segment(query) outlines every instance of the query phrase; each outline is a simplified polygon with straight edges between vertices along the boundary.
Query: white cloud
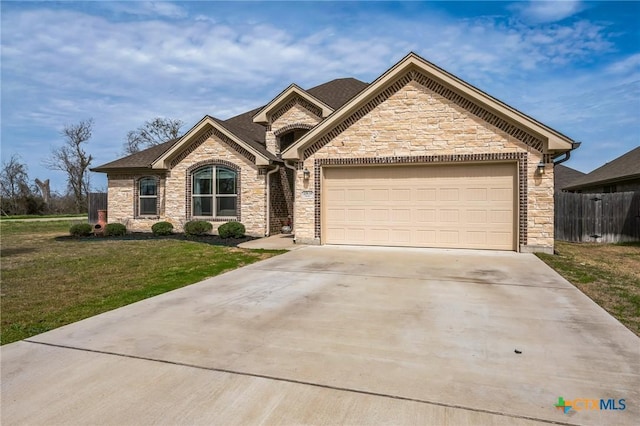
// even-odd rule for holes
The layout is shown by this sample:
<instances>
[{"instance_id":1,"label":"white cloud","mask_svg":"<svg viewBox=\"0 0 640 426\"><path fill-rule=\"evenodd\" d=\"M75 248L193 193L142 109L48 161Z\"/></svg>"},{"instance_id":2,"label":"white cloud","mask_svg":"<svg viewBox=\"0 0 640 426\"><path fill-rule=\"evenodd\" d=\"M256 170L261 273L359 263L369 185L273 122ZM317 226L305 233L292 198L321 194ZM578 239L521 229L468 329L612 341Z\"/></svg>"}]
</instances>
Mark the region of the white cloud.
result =
<instances>
[{"instance_id":1,"label":"white cloud","mask_svg":"<svg viewBox=\"0 0 640 426\"><path fill-rule=\"evenodd\" d=\"M170 18L183 18L187 16L186 10L174 3L163 1L106 1L104 2L98 2L99 6L105 9L115 13L146 17L150 16Z\"/></svg>"},{"instance_id":2,"label":"white cloud","mask_svg":"<svg viewBox=\"0 0 640 426\"><path fill-rule=\"evenodd\" d=\"M565 19L576 14L585 8L581 1L567 0L563 0L543 1L535 0L524 3L518 3L513 5L513 9L517 11L522 19L529 23L535 24L557 22Z\"/></svg>"},{"instance_id":3,"label":"white cloud","mask_svg":"<svg viewBox=\"0 0 640 426\"><path fill-rule=\"evenodd\" d=\"M114 159L121 151L126 132L155 116L178 118L191 125L207 114L225 118L264 104L293 81L306 88L339 77L351 76L371 81L412 50L484 90L569 134L576 127L587 140L589 129L601 128L589 108L602 108L598 114L610 120L628 120L628 94L638 93L637 85L627 86L628 93L602 90L589 96L588 90L599 82L595 76L580 78L565 74L575 66L589 63L614 49L604 25L581 20L565 24L525 25L517 21L494 17L453 21L440 17L389 19L371 32L365 23L354 24L354 30L340 22L295 32L276 20L234 24L200 15L194 21L181 6L162 3L115 3L108 7L139 18L120 20L70 10L32 9L3 12L2 68L3 88L2 131L4 152L6 134L18 134L28 128L38 127L40 136L20 141L26 159L32 152L48 152L62 125L94 116L96 126L92 142L97 164ZM637 53L609 66L610 86L631 83L629 72L637 69L639 60ZM164 17L184 17L167 21Z\"/></svg>"}]
</instances>

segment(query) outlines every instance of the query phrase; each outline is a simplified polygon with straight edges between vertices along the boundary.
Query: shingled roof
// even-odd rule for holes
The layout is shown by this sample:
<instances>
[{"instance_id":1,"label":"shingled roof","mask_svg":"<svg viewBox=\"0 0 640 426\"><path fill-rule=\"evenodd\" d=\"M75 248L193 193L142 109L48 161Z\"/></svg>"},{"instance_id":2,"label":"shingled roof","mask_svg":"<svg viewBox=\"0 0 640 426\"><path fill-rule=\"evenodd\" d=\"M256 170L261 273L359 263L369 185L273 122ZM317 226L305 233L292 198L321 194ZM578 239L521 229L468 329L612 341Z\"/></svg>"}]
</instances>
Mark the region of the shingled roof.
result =
<instances>
[{"instance_id":1,"label":"shingled roof","mask_svg":"<svg viewBox=\"0 0 640 426\"><path fill-rule=\"evenodd\" d=\"M93 172L105 172L118 169L145 168L150 168L152 163L177 142L179 138L177 138L169 141L146 149L130 155L102 165L91 169Z\"/></svg>"},{"instance_id":2,"label":"shingled roof","mask_svg":"<svg viewBox=\"0 0 640 426\"><path fill-rule=\"evenodd\" d=\"M585 173L579 171L569 167L562 165L558 165L554 167L554 188L555 192L560 191L574 182L581 177L585 176Z\"/></svg>"},{"instance_id":3,"label":"shingled roof","mask_svg":"<svg viewBox=\"0 0 640 426\"><path fill-rule=\"evenodd\" d=\"M226 120L222 120L212 117L215 121L271 160L279 160L273 154L266 150L265 143L265 127L253 122L253 118L264 106L255 109L230 118ZM312 95L333 108L337 109L365 88L368 84L353 78L343 78L330 81L307 90ZM90 170L98 172L109 172L121 169L131 169L150 168L152 163L172 147L178 138L102 165Z\"/></svg>"},{"instance_id":4,"label":"shingled roof","mask_svg":"<svg viewBox=\"0 0 640 426\"><path fill-rule=\"evenodd\" d=\"M570 186L563 188L573 190L628 180L640 178L640 147L638 147L600 167L571 183Z\"/></svg>"}]
</instances>

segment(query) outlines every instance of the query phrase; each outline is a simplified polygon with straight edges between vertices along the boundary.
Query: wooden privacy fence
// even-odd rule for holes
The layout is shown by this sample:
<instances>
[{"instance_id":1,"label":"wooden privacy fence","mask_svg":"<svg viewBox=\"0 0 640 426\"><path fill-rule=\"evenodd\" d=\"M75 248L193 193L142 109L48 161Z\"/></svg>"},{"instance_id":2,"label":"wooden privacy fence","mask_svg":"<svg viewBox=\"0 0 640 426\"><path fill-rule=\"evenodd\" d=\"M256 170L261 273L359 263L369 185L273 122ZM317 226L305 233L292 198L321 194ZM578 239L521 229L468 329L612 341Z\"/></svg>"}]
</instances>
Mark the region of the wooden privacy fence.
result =
<instances>
[{"instance_id":1,"label":"wooden privacy fence","mask_svg":"<svg viewBox=\"0 0 640 426\"><path fill-rule=\"evenodd\" d=\"M98 210L107 210L107 193L90 193L88 199L88 217L89 223L97 223L98 219Z\"/></svg>"},{"instance_id":2,"label":"wooden privacy fence","mask_svg":"<svg viewBox=\"0 0 640 426\"><path fill-rule=\"evenodd\" d=\"M610 243L630 241L640 241L640 191L633 192L603 193L594 194L561 192L555 194L555 238L559 240L578 242L595 242Z\"/></svg>"}]
</instances>

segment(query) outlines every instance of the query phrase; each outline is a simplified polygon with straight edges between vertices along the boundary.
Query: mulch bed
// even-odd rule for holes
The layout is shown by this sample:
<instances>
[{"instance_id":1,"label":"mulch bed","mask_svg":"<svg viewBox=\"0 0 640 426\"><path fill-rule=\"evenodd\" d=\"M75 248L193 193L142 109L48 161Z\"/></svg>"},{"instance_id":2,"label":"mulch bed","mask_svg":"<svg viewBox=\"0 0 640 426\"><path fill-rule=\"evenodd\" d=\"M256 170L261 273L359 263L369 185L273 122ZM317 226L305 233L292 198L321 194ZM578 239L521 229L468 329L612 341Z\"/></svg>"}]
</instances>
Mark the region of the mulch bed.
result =
<instances>
[{"instance_id":1,"label":"mulch bed","mask_svg":"<svg viewBox=\"0 0 640 426\"><path fill-rule=\"evenodd\" d=\"M56 237L55 241L84 241L91 242L108 240L125 241L156 240L168 240L166 239L176 240L193 241L211 245L233 247L245 242L254 240L259 238L247 236L240 238L222 238L217 235L191 236L187 236L182 233L177 233L166 236L156 236L151 233L145 232L133 232L124 236L112 237L101 237L92 235L87 237L76 237L69 235Z\"/></svg>"}]
</instances>

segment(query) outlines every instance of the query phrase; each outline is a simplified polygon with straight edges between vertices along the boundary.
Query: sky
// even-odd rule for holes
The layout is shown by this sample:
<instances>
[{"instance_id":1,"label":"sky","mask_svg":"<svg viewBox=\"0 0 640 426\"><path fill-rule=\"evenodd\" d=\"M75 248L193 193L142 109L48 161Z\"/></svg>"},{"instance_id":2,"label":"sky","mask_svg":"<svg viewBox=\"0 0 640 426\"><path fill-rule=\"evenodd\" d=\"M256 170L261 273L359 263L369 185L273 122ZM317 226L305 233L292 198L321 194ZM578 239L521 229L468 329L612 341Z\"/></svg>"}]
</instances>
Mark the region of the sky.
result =
<instances>
[{"instance_id":1,"label":"sky","mask_svg":"<svg viewBox=\"0 0 640 426\"><path fill-rule=\"evenodd\" d=\"M127 133L157 116L185 121L184 132L206 115L225 119L265 104L293 82L306 89L336 78L353 77L370 83L411 51L582 144L565 165L586 173L640 145L640 2L532 1L492 2L176 2L116 1L76 2L67 1L23 2L1 1L1 155L3 163L15 154L27 165L30 178L51 179L52 191L65 192L65 174L47 169L43 164L53 149L62 145L61 129L89 118L94 119L93 135L85 150L94 156L93 167L121 158ZM106 190L106 175L92 172L93 190Z\"/></svg>"}]
</instances>

